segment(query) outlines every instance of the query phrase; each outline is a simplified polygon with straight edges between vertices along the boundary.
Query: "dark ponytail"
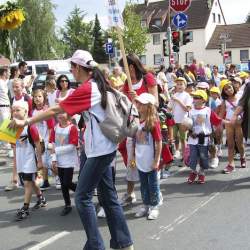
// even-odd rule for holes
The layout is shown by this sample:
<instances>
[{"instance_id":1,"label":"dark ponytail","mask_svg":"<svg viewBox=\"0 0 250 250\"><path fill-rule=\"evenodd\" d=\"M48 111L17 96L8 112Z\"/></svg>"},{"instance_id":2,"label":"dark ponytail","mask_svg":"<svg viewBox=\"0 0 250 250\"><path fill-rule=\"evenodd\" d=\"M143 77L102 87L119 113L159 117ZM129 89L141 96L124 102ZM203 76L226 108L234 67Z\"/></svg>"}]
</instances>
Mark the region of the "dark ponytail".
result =
<instances>
[{"instance_id":1,"label":"dark ponytail","mask_svg":"<svg viewBox=\"0 0 250 250\"><path fill-rule=\"evenodd\" d=\"M106 109L107 101L107 91L111 92L115 94L115 92L109 84L105 78L103 73L102 72L99 68L96 67L92 69L86 68L83 69L85 70L92 73L92 78L97 84L99 92L100 90L101 96L101 105L103 109Z\"/></svg>"}]
</instances>

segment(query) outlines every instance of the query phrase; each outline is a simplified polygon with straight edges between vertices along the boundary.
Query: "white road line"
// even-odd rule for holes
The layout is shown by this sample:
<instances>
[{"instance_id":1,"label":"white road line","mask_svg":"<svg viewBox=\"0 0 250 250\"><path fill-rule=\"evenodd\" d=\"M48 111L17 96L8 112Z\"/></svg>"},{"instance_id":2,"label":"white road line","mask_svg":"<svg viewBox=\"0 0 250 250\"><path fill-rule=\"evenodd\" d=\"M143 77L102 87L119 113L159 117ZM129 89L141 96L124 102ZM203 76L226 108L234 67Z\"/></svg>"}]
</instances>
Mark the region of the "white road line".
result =
<instances>
[{"instance_id":1,"label":"white road line","mask_svg":"<svg viewBox=\"0 0 250 250\"><path fill-rule=\"evenodd\" d=\"M59 233L44 241L28 249L29 250L39 250L45 247L59 239L71 233L67 231L62 231L64 232Z\"/></svg>"},{"instance_id":2,"label":"white road line","mask_svg":"<svg viewBox=\"0 0 250 250\"><path fill-rule=\"evenodd\" d=\"M172 231L174 231L175 227L183 223L189 219L201 209L218 196L227 189L228 189L233 182L243 177L246 172L249 172L249 169L244 169L244 173L243 171L237 171L237 173L233 175L231 175L232 178L227 185L220 189L219 192L217 192L210 196L207 200L200 202L190 211L189 211L183 215L184 214L182 214L174 220L174 222L168 225L159 227L160 230L155 234L153 236L149 237L149 239L154 240L160 240L161 235L164 233L168 233ZM186 167L184 167L174 174L178 174L178 173L183 171L186 170Z\"/></svg>"}]
</instances>

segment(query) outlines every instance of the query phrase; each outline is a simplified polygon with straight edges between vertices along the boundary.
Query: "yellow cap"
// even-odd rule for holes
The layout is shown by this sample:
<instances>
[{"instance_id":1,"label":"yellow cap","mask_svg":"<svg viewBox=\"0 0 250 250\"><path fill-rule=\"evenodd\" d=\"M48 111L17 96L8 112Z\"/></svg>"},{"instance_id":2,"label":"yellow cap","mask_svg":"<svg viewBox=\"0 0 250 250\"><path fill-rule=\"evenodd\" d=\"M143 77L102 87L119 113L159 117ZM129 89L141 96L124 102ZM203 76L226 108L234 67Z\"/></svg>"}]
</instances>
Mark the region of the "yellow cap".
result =
<instances>
[{"instance_id":1,"label":"yellow cap","mask_svg":"<svg viewBox=\"0 0 250 250\"><path fill-rule=\"evenodd\" d=\"M220 83L220 84L219 88L222 93L223 88L227 85L230 84L232 84L230 83L232 82L227 79L223 79Z\"/></svg>"},{"instance_id":2,"label":"yellow cap","mask_svg":"<svg viewBox=\"0 0 250 250\"><path fill-rule=\"evenodd\" d=\"M175 82L181 81L185 83L186 86L187 82L185 78L183 77L179 77L175 79Z\"/></svg>"},{"instance_id":3,"label":"yellow cap","mask_svg":"<svg viewBox=\"0 0 250 250\"><path fill-rule=\"evenodd\" d=\"M216 93L220 95L220 89L217 87L212 87L210 90L211 93Z\"/></svg>"},{"instance_id":4,"label":"yellow cap","mask_svg":"<svg viewBox=\"0 0 250 250\"><path fill-rule=\"evenodd\" d=\"M199 90L195 90L197 91L191 93L191 95L196 96L203 97L201 98L205 101L209 100L208 99L207 93L203 90L197 89Z\"/></svg>"},{"instance_id":5,"label":"yellow cap","mask_svg":"<svg viewBox=\"0 0 250 250\"><path fill-rule=\"evenodd\" d=\"M248 73L247 73L243 71L238 74L240 78L248 78L249 74L248 76Z\"/></svg>"}]
</instances>

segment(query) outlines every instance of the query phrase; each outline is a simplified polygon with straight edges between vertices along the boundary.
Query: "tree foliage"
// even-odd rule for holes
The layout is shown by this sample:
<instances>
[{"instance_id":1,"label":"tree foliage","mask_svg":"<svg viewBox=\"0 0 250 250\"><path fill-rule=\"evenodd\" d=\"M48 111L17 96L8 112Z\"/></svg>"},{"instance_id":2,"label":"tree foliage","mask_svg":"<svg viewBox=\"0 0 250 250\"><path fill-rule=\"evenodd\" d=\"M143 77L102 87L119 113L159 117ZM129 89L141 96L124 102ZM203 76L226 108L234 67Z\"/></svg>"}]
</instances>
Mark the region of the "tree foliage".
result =
<instances>
[{"instance_id":1,"label":"tree foliage","mask_svg":"<svg viewBox=\"0 0 250 250\"><path fill-rule=\"evenodd\" d=\"M63 36L63 40L67 46L67 50L65 52L66 56L71 56L75 50L80 49L87 50L91 50L92 44L92 37L93 23L91 22L88 23L83 21L86 15L86 12L80 10L80 8L76 7L75 7L68 18L67 18L65 27L62 30Z\"/></svg>"},{"instance_id":2,"label":"tree foliage","mask_svg":"<svg viewBox=\"0 0 250 250\"><path fill-rule=\"evenodd\" d=\"M93 46L91 51L92 51L93 58L99 63L103 63L107 62L107 56L104 49L105 44L104 33L101 28L101 26L97 15L96 13L95 19L93 31Z\"/></svg>"},{"instance_id":3,"label":"tree foliage","mask_svg":"<svg viewBox=\"0 0 250 250\"><path fill-rule=\"evenodd\" d=\"M53 11L55 7L50 0L19 0L19 5L24 8L26 19L22 26L18 29L10 33L12 44L14 51L20 55L26 60L35 60L52 59L63 56L57 52L55 48L58 42L58 40L55 35L55 22L56 20Z\"/></svg>"},{"instance_id":4,"label":"tree foliage","mask_svg":"<svg viewBox=\"0 0 250 250\"><path fill-rule=\"evenodd\" d=\"M144 54L146 45L149 41L148 33L147 32L147 28L142 27L141 24L141 17L135 12L136 4L133 4L130 0L130 2L126 4L123 14L124 27L123 32L123 37L126 53L136 53L134 54L140 55ZM116 42L117 40L117 36L114 31L110 33L112 37Z\"/></svg>"}]
</instances>

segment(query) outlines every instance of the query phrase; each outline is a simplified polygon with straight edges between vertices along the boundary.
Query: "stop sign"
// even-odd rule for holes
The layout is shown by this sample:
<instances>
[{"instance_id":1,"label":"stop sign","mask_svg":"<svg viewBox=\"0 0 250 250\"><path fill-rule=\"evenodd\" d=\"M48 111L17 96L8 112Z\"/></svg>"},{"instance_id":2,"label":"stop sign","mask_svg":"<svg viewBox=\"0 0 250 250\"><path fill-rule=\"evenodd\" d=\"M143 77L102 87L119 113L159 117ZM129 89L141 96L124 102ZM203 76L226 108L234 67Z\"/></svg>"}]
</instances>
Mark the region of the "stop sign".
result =
<instances>
[{"instance_id":1,"label":"stop sign","mask_svg":"<svg viewBox=\"0 0 250 250\"><path fill-rule=\"evenodd\" d=\"M174 11L179 12L183 12L187 10L190 6L191 4L191 0L170 0L170 6Z\"/></svg>"},{"instance_id":2,"label":"stop sign","mask_svg":"<svg viewBox=\"0 0 250 250\"><path fill-rule=\"evenodd\" d=\"M227 59L229 58L229 53L228 52L224 52L224 58Z\"/></svg>"}]
</instances>

